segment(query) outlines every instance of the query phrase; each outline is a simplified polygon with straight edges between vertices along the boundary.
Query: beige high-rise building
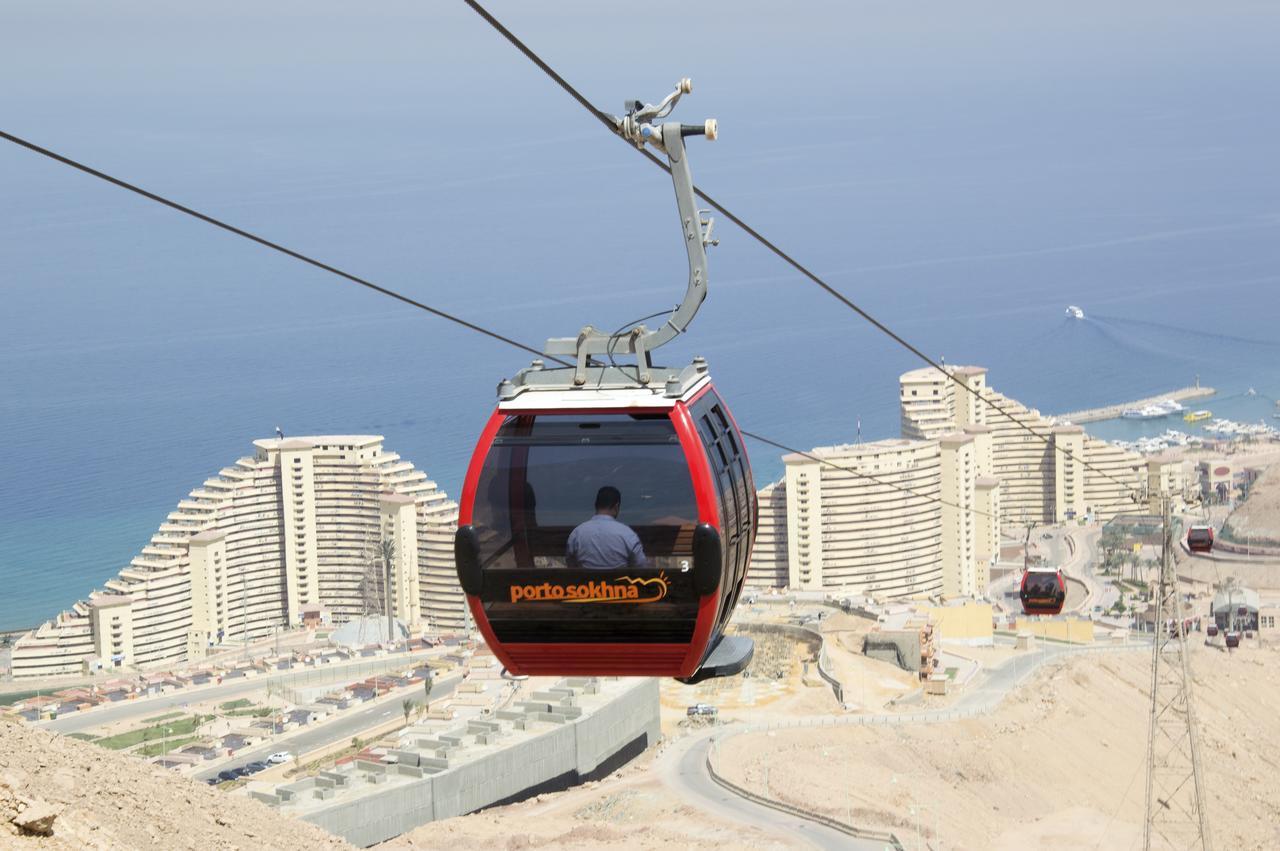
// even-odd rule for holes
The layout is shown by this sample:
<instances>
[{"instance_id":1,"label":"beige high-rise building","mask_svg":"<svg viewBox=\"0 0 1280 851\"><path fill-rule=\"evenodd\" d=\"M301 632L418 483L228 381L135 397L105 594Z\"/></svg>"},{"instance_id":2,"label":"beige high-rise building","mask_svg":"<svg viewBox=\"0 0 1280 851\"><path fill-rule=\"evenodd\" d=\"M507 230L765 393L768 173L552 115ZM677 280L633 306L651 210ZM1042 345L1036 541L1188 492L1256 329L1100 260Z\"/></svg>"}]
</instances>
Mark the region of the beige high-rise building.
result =
<instances>
[{"instance_id":1,"label":"beige high-rise building","mask_svg":"<svg viewBox=\"0 0 1280 851\"><path fill-rule=\"evenodd\" d=\"M1121 448L1105 441L1085 435L1082 458L1090 465L1084 471L1086 506L1090 515L1104 522L1122 513L1131 513L1143 504L1135 501L1135 496L1141 492L1145 483L1148 461L1141 455ZM1066 519L1064 515L1059 514L1057 520Z\"/></svg>"},{"instance_id":2,"label":"beige high-rise building","mask_svg":"<svg viewBox=\"0 0 1280 851\"><path fill-rule=\"evenodd\" d=\"M760 492L760 534L749 575L753 585L810 589L837 589L891 596L937 591L956 597L984 597L990 581L990 567L999 557L1002 524L1049 523L1090 516L1103 521L1134 508L1133 496L1148 475L1168 490L1188 473L1178 465L1151 460L1089 436L1080 427L1060 423L990 388L985 367L948 365L946 375L931 367L907 372L900 379L901 440L821 448L810 453L822 461L800 455L785 455L786 478Z\"/></svg>"},{"instance_id":3,"label":"beige high-rise building","mask_svg":"<svg viewBox=\"0 0 1280 851\"><path fill-rule=\"evenodd\" d=\"M938 438L940 454L941 483L940 494L944 503L941 507L943 594L947 596L961 596L974 597L984 595L986 589L977 585L976 547L978 523L976 489L977 469L975 442L973 435L952 432Z\"/></svg>"},{"instance_id":4,"label":"beige high-rise building","mask_svg":"<svg viewBox=\"0 0 1280 851\"><path fill-rule=\"evenodd\" d=\"M274 630L299 625L304 607L322 606L339 623L367 611L366 576L382 577L381 538L392 540L391 608L398 619L415 626L427 621L436 630L461 629L464 624L463 598L454 571L452 544L457 508L422 472L382 446L382 437L369 435L331 435L254 441L254 453L225 468L181 501L138 555L105 588L19 639L13 651L13 673L18 677L81 672L87 659L98 659L108 667L142 665L202 658L212 645L270 636Z\"/></svg>"},{"instance_id":5,"label":"beige high-rise building","mask_svg":"<svg viewBox=\"0 0 1280 851\"><path fill-rule=\"evenodd\" d=\"M977 476L974 483L976 513L975 568L975 587L978 591L978 596L985 596L990 580L990 569L999 559L1001 535L1000 526L1002 514L999 479L988 476Z\"/></svg>"},{"instance_id":6,"label":"beige high-rise building","mask_svg":"<svg viewBox=\"0 0 1280 851\"><path fill-rule=\"evenodd\" d=\"M1084 456L1085 435L1081 426L1065 425L1052 428L1054 458L1054 520L1059 522L1070 517L1082 517L1089 512L1090 505L1087 497L1085 477L1086 469L1080 461Z\"/></svg>"},{"instance_id":7,"label":"beige high-rise building","mask_svg":"<svg viewBox=\"0 0 1280 851\"><path fill-rule=\"evenodd\" d=\"M758 519L756 537L748 572L747 584L753 587L772 588L785 588L788 584L787 494L785 479L765 486L758 493Z\"/></svg>"},{"instance_id":8,"label":"beige high-rise building","mask_svg":"<svg viewBox=\"0 0 1280 851\"><path fill-rule=\"evenodd\" d=\"M784 455L787 521L788 587L797 589L834 590L894 597L941 592L942 588L942 518L938 501L942 486L941 458L938 443L929 441L888 440L871 443L819 448L806 455Z\"/></svg>"},{"instance_id":9,"label":"beige high-rise building","mask_svg":"<svg viewBox=\"0 0 1280 851\"><path fill-rule=\"evenodd\" d=\"M901 436L913 440L926 440L957 430L954 388L950 379L930 366L903 374L900 379Z\"/></svg>"},{"instance_id":10,"label":"beige high-rise building","mask_svg":"<svg viewBox=\"0 0 1280 851\"><path fill-rule=\"evenodd\" d=\"M1162 497L1166 495L1171 496L1173 512L1179 512L1186 508L1185 495L1193 488L1190 462L1170 455L1162 455L1148 460L1147 477L1148 509L1150 513L1158 515L1162 510Z\"/></svg>"},{"instance_id":11,"label":"beige high-rise building","mask_svg":"<svg viewBox=\"0 0 1280 851\"><path fill-rule=\"evenodd\" d=\"M899 378L903 437L934 438L959 430L975 436L989 434L990 455L982 444L976 446L980 475L997 479L1002 522L1012 525L1050 523L1090 515L1103 521L1134 508L1133 493L1141 490L1148 463L1142 456L1087 435L1080 427L1059 423L996 391L987 384L985 367L947 366L950 379L931 367L910 371Z\"/></svg>"}]
</instances>

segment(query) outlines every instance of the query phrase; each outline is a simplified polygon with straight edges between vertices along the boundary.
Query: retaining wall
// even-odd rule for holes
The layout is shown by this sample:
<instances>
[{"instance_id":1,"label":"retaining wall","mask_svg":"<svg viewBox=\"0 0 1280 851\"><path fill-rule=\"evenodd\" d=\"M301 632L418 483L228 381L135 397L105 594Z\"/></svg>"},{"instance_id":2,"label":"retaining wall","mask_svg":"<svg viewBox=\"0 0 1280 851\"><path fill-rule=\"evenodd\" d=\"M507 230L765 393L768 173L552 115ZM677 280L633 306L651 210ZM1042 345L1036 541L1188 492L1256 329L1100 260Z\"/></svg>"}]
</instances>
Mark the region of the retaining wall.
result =
<instances>
[{"instance_id":1,"label":"retaining wall","mask_svg":"<svg viewBox=\"0 0 1280 851\"><path fill-rule=\"evenodd\" d=\"M843 685L831 672L825 646L825 637L819 631L806 627L793 624L784 624L761 622L745 622L738 625L739 629L744 632L752 631L785 635L795 640L806 643L811 651L817 648L818 672L820 677L830 685L838 702L843 705Z\"/></svg>"},{"instance_id":2,"label":"retaining wall","mask_svg":"<svg viewBox=\"0 0 1280 851\"><path fill-rule=\"evenodd\" d=\"M367 766L374 788L363 788L345 796L340 788L333 789L334 805L298 814L303 819L363 847L383 842L430 821L462 815L549 789L566 787L590 778L596 770L611 769L657 741L660 731L658 682L654 678L636 681L604 705L574 719L552 713L529 713L529 722L550 721L554 726L495 750L488 750L468 759L464 753L440 759L420 755L420 765ZM299 790L302 795L327 799L330 781L323 772L309 788ZM514 734L505 724L497 739ZM388 783L382 790L375 787L382 782Z\"/></svg>"}]
</instances>

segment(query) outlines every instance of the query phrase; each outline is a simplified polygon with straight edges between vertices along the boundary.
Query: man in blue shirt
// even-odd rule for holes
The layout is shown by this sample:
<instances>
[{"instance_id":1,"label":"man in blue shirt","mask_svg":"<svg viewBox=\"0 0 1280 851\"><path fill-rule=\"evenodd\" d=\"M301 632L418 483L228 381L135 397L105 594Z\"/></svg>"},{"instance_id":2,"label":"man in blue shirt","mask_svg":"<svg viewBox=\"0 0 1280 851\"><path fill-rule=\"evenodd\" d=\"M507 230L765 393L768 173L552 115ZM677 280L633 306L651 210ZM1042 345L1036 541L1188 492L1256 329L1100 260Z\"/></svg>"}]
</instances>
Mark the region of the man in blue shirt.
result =
<instances>
[{"instance_id":1,"label":"man in blue shirt","mask_svg":"<svg viewBox=\"0 0 1280 851\"><path fill-rule=\"evenodd\" d=\"M606 486L599 489L595 502L595 515L574 529L568 538L566 558L569 566L593 569L611 569L645 566L646 560L638 535L630 528L616 519L620 511L621 493L616 487Z\"/></svg>"}]
</instances>

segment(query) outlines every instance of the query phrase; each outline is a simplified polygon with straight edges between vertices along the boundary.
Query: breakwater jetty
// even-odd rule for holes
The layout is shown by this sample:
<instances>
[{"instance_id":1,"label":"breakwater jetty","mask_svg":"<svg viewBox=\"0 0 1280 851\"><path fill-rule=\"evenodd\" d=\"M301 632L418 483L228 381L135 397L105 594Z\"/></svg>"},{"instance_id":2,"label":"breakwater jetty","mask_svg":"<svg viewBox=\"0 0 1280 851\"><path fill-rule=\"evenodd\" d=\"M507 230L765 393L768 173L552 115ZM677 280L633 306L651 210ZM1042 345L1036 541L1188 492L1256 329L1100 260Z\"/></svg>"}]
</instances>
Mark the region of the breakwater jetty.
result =
<instances>
[{"instance_id":1,"label":"breakwater jetty","mask_svg":"<svg viewBox=\"0 0 1280 851\"><path fill-rule=\"evenodd\" d=\"M1190 386L1143 399L1107 406L1055 415L1054 418L1059 422L1068 421L1074 424L1079 424L1117 418L1127 409L1143 407L1167 399L1180 401L1211 396L1217 392L1214 388L1202 386Z\"/></svg>"}]
</instances>

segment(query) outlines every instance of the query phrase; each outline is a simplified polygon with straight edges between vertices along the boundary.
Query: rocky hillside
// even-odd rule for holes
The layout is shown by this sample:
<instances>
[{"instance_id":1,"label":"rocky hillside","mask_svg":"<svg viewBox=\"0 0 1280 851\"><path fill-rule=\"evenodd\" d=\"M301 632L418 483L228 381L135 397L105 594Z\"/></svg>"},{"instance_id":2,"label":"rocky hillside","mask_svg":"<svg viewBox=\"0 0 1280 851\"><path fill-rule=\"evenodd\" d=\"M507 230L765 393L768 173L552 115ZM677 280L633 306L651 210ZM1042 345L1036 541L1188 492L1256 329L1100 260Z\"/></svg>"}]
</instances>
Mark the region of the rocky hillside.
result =
<instances>
[{"instance_id":1,"label":"rocky hillside","mask_svg":"<svg viewBox=\"0 0 1280 851\"><path fill-rule=\"evenodd\" d=\"M300 851L351 848L347 843L316 827L285 816L247 797L227 794L123 755L39 729L0 720L0 847L22 849L201 849L296 849Z\"/></svg>"}]
</instances>

